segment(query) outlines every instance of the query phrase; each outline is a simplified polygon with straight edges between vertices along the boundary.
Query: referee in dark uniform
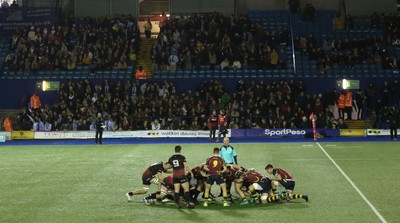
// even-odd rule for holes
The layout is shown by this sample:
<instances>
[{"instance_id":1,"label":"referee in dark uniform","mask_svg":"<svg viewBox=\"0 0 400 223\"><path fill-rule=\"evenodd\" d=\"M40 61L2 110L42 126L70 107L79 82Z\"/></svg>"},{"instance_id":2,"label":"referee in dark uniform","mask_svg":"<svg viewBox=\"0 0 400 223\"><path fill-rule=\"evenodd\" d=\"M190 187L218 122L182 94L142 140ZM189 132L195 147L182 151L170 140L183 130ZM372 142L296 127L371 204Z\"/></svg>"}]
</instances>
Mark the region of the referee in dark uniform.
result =
<instances>
[{"instance_id":1,"label":"referee in dark uniform","mask_svg":"<svg viewBox=\"0 0 400 223\"><path fill-rule=\"evenodd\" d=\"M97 144L102 144L103 130L104 132L105 124L104 119L102 117L101 113L98 113L96 120L96 124L95 122L96 127L95 142Z\"/></svg>"},{"instance_id":2,"label":"referee in dark uniform","mask_svg":"<svg viewBox=\"0 0 400 223\"><path fill-rule=\"evenodd\" d=\"M390 136L391 140L397 140L397 129L399 126L399 113L395 106L394 105L391 109L390 114Z\"/></svg>"}]
</instances>

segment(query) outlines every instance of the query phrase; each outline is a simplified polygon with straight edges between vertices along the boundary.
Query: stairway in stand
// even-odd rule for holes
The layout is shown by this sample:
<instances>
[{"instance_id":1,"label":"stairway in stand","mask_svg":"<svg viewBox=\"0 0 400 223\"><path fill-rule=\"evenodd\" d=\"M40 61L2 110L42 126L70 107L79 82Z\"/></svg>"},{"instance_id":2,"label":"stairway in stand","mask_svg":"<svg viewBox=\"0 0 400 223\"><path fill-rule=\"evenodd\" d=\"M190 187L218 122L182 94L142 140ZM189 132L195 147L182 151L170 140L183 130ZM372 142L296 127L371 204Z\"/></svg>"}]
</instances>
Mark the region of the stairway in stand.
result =
<instances>
[{"instance_id":1,"label":"stairway in stand","mask_svg":"<svg viewBox=\"0 0 400 223\"><path fill-rule=\"evenodd\" d=\"M345 120L345 122L348 126L349 129L365 129L366 124L365 120Z\"/></svg>"},{"instance_id":2,"label":"stairway in stand","mask_svg":"<svg viewBox=\"0 0 400 223\"><path fill-rule=\"evenodd\" d=\"M151 50L153 45L156 41L156 39L154 38L149 38L141 37L140 49L139 52L138 56L137 67L142 66L146 72L149 78L150 77L151 78L153 74L152 71L152 67Z\"/></svg>"}]
</instances>

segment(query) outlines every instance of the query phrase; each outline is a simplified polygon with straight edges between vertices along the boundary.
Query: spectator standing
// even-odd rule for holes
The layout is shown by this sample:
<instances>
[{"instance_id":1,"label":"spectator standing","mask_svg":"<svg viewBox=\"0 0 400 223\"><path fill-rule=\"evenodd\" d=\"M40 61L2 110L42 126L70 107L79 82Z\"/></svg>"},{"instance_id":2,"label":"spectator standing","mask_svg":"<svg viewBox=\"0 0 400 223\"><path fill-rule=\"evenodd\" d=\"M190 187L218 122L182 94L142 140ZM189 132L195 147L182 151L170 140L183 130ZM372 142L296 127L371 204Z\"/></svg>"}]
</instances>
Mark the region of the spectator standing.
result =
<instances>
[{"instance_id":1,"label":"spectator standing","mask_svg":"<svg viewBox=\"0 0 400 223\"><path fill-rule=\"evenodd\" d=\"M355 103L357 111L357 120L361 120L362 118L363 109L364 101L364 97L363 92L360 88L356 93L355 98L356 103Z\"/></svg>"},{"instance_id":2,"label":"spectator standing","mask_svg":"<svg viewBox=\"0 0 400 223\"><path fill-rule=\"evenodd\" d=\"M339 119L343 119L344 118L345 102L345 96L343 91L341 91L339 95L337 106L338 108Z\"/></svg>"},{"instance_id":3,"label":"spectator standing","mask_svg":"<svg viewBox=\"0 0 400 223\"><path fill-rule=\"evenodd\" d=\"M150 38L151 36L152 25L150 19L151 18L147 18L147 20L143 27L144 27L145 33L146 38Z\"/></svg>"},{"instance_id":4,"label":"spectator standing","mask_svg":"<svg viewBox=\"0 0 400 223\"><path fill-rule=\"evenodd\" d=\"M346 91L345 100L345 110L347 114L347 120L351 120L352 119L351 115L352 117L352 103L353 105L352 97L352 93L351 91L347 89Z\"/></svg>"},{"instance_id":5,"label":"spectator standing","mask_svg":"<svg viewBox=\"0 0 400 223\"><path fill-rule=\"evenodd\" d=\"M12 122L11 120L7 115L3 123L4 132L5 131L13 131Z\"/></svg>"},{"instance_id":6,"label":"spectator standing","mask_svg":"<svg viewBox=\"0 0 400 223\"><path fill-rule=\"evenodd\" d=\"M222 134L224 139L225 138L228 130L227 129L227 119L226 115L225 115L223 110L221 110L219 115L218 118L218 132L217 141L215 142L219 142L219 139Z\"/></svg>"},{"instance_id":7,"label":"spectator standing","mask_svg":"<svg viewBox=\"0 0 400 223\"><path fill-rule=\"evenodd\" d=\"M209 118L209 123L208 123L210 131L210 135L209 140L211 141L215 141L215 136L217 128L218 121L218 117L215 110L213 110L212 113Z\"/></svg>"},{"instance_id":8,"label":"spectator standing","mask_svg":"<svg viewBox=\"0 0 400 223\"><path fill-rule=\"evenodd\" d=\"M165 13L166 12L162 12L162 14L160 18L159 24L160 32L162 31L168 18L167 17Z\"/></svg>"},{"instance_id":9,"label":"spectator standing","mask_svg":"<svg viewBox=\"0 0 400 223\"><path fill-rule=\"evenodd\" d=\"M30 102L32 110L35 110L33 111L40 109L41 105L41 102L39 96L35 93L37 92L34 92L30 99Z\"/></svg>"}]
</instances>

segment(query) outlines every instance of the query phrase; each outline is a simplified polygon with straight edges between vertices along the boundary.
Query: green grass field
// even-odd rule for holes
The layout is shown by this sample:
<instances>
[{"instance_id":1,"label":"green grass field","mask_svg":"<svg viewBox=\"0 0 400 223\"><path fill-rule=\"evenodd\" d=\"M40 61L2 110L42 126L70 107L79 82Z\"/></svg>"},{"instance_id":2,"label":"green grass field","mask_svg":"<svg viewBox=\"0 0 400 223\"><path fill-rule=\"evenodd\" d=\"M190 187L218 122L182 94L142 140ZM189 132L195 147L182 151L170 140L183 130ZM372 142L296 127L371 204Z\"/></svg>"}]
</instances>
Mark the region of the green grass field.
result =
<instances>
[{"instance_id":1,"label":"green grass field","mask_svg":"<svg viewBox=\"0 0 400 223\"><path fill-rule=\"evenodd\" d=\"M127 202L124 194L133 189L141 188L141 174L150 165L158 161L166 161L173 152L174 145L162 144L149 145L55 146L0 146L0 223L21 222L80 222L119 222L252 222L335 222L353 223L382 222L357 192L315 143L244 144L233 144L238 152L239 163L248 168L252 167L265 174L264 167L268 162L289 171L296 177L296 187L295 192L308 194L311 198L308 203L301 200L282 204L240 206L236 203L229 207L223 207L221 202L215 203L206 208L198 205L195 209L175 209L174 205L164 204L145 206L141 201L144 196L136 196L134 202ZM323 147L372 204L387 222L399 222L399 214L398 210L400 197L397 187L400 183L398 172L400 168L400 160L399 143L320 143ZM210 156L214 145L202 144L183 145L183 153L192 167L203 162ZM150 191L156 191L155 186L151 186ZM219 193L215 185L214 194Z\"/></svg>"}]
</instances>

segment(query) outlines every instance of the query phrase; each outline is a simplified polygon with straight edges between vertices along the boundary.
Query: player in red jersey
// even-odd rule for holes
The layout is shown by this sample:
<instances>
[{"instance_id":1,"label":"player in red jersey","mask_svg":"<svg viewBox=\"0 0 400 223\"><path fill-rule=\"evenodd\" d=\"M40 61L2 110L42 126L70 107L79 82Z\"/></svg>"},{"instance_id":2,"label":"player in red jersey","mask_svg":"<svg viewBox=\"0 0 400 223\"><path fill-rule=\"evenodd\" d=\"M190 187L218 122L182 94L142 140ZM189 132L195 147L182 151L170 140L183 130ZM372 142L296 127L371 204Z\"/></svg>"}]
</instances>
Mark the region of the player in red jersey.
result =
<instances>
[{"instance_id":1,"label":"player in red jersey","mask_svg":"<svg viewBox=\"0 0 400 223\"><path fill-rule=\"evenodd\" d=\"M153 193L144 198L143 200L146 205L149 205L154 202L155 198L156 199L159 201L164 200L162 199L167 198L170 200L174 200L174 195L173 191L174 191L173 177L170 175L171 176L166 176L163 180L161 184L161 188L160 193Z\"/></svg>"},{"instance_id":2,"label":"player in red jersey","mask_svg":"<svg viewBox=\"0 0 400 223\"><path fill-rule=\"evenodd\" d=\"M213 156L207 159L205 166L204 164L204 169L209 172L208 173L208 177L206 182L205 193L205 201L203 205L203 206L207 207L208 205L208 200L211 187L214 183L215 182L221 187L223 195L224 202L223 206L225 207L230 205L229 204L227 200L227 195L226 184L224 180L221 175L222 174L226 171L226 165L223 160L219 156L219 149L220 148L216 147L213 150Z\"/></svg>"},{"instance_id":3,"label":"player in red jersey","mask_svg":"<svg viewBox=\"0 0 400 223\"><path fill-rule=\"evenodd\" d=\"M279 168L274 168L273 165L269 164L264 169L275 177L270 180L273 180L278 181L281 186L285 188L289 199L298 199L302 198L306 201L308 201L308 196L306 195L297 194L293 194L293 192L295 185L295 181L292 175L287 171L283 169Z\"/></svg>"},{"instance_id":4,"label":"player in red jersey","mask_svg":"<svg viewBox=\"0 0 400 223\"><path fill-rule=\"evenodd\" d=\"M182 186L184 193L184 198L186 203L186 207L189 208L194 208L194 204L190 203L190 199L189 184L188 179L186 176L186 172L190 173L192 179L193 178L194 178L193 174L187 162L185 157L181 154L181 146L177 145L176 147L175 145L175 154L169 158L169 159L168 163L172 166L173 170L173 178L175 197L176 208L181 208L179 204L179 199L180 189Z\"/></svg>"},{"instance_id":5,"label":"player in red jersey","mask_svg":"<svg viewBox=\"0 0 400 223\"><path fill-rule=\"evenodd\" d=\"M205 183L204 183L207 179L204 167L205 164L201 164L191 169L194 177L190 179L190 186L194 187L194 188L190 190L191 197L192 201L196 204L198 203L197 201L198 195L202 192L204 192L204 187ZM190 177L190 173L189 176L187 177Z\"/></svg>"},{"instance_id":6,"label":"player in red jersey","mask_svg":"<svg viewBox=\"0 0 400 223\"><path fill-rule=\"evenodd\" d=\"M217 141L215 142L219 142L219 138L222 134L224 136L221 138L225 138L228 131L227 128L227 119L226 115L225 115L223 110L221 110L219 115L218 118L218 132Z\"/></svg>"},{"instance_id":7,"label":"player in red jersey","mask_svg":"<svg viewBox=\"0 0 400 223\"><path fill-rule=\"evenodd\" d=\"M222 176L225 180L225 182L227 186L227 192L228 200L232 201L232 196L230 192L230 188L233 182L235 181L236 177L236 173L242 170L241 169L238 165L233 165L235 164L229 165L228 163L227 168L227 169L222 175Z\"/></svg>"},{"instance_id":8,"label":"player in red jersey","mask_svg":"<svg viewBox=\"0 0 400 223\"><path fill-rule=\"evenodd\" d=\"M142 175L143 188L133 191L126 193L126 195L128 199L128 201L131 201L133 195L146 194L149 189L149 188L152 183L158 185L158 191L162 190L161 189L161 181L163 180L162 175L163 171L166 174L171 167L172 166L168 163L159 162L152 165L145 170Z\"/></svg>"},{"instance_id":9,"label":"player in red jersey","mask_svg":"<svg viewBox=\"0 0 400 223\"><path fill-rule=\"evenodd\" d=\"M215 110L213 110L212 113L209 118L209 122L208 124L210 131L210 135L209 140L211 141L215 141L215 136L218 124L218 117Z\"/></svg>"},{"instance_id":10,"label":"player in red jersey","mask_svg":"<svg viewBox=\"0 0 400 223\"><path fill-rule=\"evenodd\" d=\"M253 169L248 169L250 170L241 171L236 173L235 187L236 191L240 196L242 199L241 205L245 205L249 204L249 203L244 193L244 190L254 183L258 183L263 177L263 175Z\"/></svg>"}]
</instances>

